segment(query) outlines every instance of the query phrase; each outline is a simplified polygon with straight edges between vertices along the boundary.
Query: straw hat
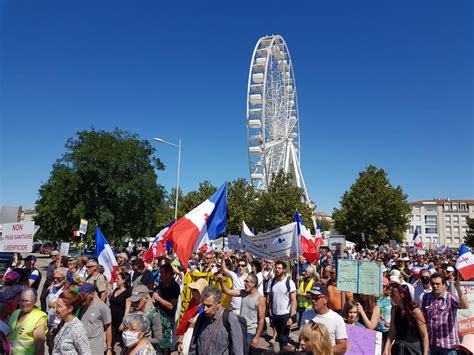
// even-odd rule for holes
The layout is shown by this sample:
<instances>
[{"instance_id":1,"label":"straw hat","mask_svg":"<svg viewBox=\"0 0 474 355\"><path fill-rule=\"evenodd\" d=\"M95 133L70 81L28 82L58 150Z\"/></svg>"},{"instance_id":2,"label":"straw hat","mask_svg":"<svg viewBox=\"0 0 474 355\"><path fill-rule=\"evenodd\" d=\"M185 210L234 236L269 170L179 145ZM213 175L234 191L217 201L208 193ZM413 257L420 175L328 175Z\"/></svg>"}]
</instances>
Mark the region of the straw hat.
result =
<instances>
[{"instance_id":1,"label":"straw hat","mask_svg":"<svg viewBox=\"0 0 474 355\"><path fill-rule=\"evenodd\" d=\"M188 288L197 290L201 295L203 290L206 286L208 286L209 285L207 281L205 279L201 278L197 280L196 281L189 284L188 283Z\"/></svg>"}]
</instances>

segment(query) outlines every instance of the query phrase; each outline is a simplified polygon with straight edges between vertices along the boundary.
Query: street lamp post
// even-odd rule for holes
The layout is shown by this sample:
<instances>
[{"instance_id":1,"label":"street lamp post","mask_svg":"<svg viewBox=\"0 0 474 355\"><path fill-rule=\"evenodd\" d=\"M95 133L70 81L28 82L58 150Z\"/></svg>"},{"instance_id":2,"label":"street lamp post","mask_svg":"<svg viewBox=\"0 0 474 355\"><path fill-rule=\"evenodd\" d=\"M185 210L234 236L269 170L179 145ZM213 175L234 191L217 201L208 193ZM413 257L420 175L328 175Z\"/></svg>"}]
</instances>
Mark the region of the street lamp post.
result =
<instances>
[{"instance_id":1,"label":"street lamp post","mask_svg":"<svg viewBox=\"0 0 474 355\"><path fill-rule=\"evenodd\" d=\"M168 142L160 138L153 138L156 142L167 144L178 148L178 158L177 177L176 190L175 211L175 221L177 221L178 209L178 201L179 191L180 171L181 150L181 140L180 138L178 144L173 144L175 143Z\"/></svg>"}]
</instances>

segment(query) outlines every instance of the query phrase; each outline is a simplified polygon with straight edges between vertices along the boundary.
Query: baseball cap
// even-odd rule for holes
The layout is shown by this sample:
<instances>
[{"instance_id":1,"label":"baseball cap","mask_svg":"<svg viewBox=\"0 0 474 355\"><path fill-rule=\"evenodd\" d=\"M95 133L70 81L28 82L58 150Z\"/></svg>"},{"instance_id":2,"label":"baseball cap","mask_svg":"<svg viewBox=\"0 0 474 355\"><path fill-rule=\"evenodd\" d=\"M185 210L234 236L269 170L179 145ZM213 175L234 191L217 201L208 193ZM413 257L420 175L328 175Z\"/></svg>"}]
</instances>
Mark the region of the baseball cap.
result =
<instances>
[{"instance_id":1,"label":"baseball cap","mask_svg":"<svg viewBox=\"0 0 474 355\"><path fill-rule=\"evenodd\" d=\"M315 284L314 284L312 288L307 292L316 295L322 295L328 297L329 297L329 294L327 288L323 285L319 283Z\"/></svg>"},{"instance_id":2,"label":"baseball cap","mask_svg":"<svg viewBox=\"0 0 474 355\"><path fill-rule=\"evenodd\" d=\"M80 286L79 291L81 293L88 294L96 291L93 284L88 283L84 283L84 284Z\"/></svg>"},{"instance_id":3,"label":"baseball cap","mask_svg":"<svg viewBox=\"0 0 474 355\"><path fill-rule=\"evenodd\" d=\"M35 261L37 260L36 256L32 255L29 255L23 260L28 261Z\"/></svg>"},{"instance_id":4,"label":"baseball cap","mask_svg":"<svg viewBox=\"0 0 474 355\"><path fill-rule=\"evenodd\" d=\"M453 267L452 266L448 266L446 270L448 272L454 272L455 271Z\"/></svg>"},{"instance_id":5,"label":"baseball cap","mask_svg":"<svg viewBox=\"0 0 474 355\"><path fill-rule=\"evenodd\" d=\"M149 295L149 289L144 285L139 285L135 287L134 287L130 298L131 302L136 302L140 300L140 299Z\"/></svg>"}]
</instances>

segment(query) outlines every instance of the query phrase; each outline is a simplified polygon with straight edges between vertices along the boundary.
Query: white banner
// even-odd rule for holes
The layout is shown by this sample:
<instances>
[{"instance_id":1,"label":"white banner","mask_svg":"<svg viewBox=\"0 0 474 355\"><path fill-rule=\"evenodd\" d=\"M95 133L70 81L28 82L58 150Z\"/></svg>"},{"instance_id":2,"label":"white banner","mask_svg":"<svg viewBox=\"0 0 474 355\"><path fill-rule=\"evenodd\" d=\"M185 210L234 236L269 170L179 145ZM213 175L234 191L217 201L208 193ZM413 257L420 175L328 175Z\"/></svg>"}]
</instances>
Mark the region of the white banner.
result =
<instances>
[{"instance_id":1,"label":"white banner","mask_svg":"<svg viewBox=\"0 0 474 355\"><path fill-rule=\"evenodd\" d=\"M0 238L0 252L10 252L31 253L33 246L34 222L23 222L21 223L9 223L3 224L3 234Z\"/></svg>"},{"instance_id":2,"label":"white banner","mask_svg":"<svg viewBox=\"0 0 474 355\"><path fill-rule=\"evenodd\" d=\"M296 222L291 223L268 232L254 236L243 221L243 228L241 238L242 248L249 252L255 256L271 260L279 260L291 258L295 258L297 256L298 240Z\"/></svg>"}]
</instances>

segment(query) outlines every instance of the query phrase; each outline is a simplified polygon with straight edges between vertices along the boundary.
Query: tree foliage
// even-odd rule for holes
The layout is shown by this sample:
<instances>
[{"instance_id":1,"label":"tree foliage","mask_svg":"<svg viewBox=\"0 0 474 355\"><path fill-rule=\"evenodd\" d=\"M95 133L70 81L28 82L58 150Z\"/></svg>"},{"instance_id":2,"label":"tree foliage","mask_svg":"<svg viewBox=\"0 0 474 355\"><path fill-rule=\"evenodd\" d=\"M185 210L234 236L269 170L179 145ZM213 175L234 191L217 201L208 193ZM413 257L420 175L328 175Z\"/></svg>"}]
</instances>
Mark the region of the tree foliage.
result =
<instances>
[{"instance_id":1,"label":"tree foliage","mask_svg":"<svg viewBox=\"0 0 474 355\"><path fill-rule=\"evenodd\" d=\"M143 237L156 234L157 226L158 209L164 198L163 188L157 184L155 169L165 169L159 159L152 156L155 150L147 141L142 140L135 134L117 129L111 132L93 130L87 131L78 131L76 137L68 139L65 146L66 151L54 164L48 181L40 187L36 207L37 215L34 222L41 226L36 237L43 240L67 241L71 239L73 230L77 230L81 218L89 219L89 228L86 238L90 243L94 238L94 228L97 223L110 243L118 243L125 237Z\"/></svg>"},{"instance_id":2,"label":"tree foliage","mask_svg":"<svg viewBox=\"0 0 474 355\"><path fill-rule=\"evenodd\" d=\"M408 226L410 209L407 201L407 197L400 186L392 187L384 170L371 165L364 171L359 173L359 177L349 190L345 192L340 201L340 208L334 210L335 227L337 231L346 236L348 240L355 242L359 247L367 243L368 245L388 243L390 239L402 242L404 234ZM362 242L362 233L364 233L366 242Z\"/></svg>"},{"instance_id":3,"label":"tree foliage","mask_svg":"<svg viewBox=\"0 0 474 355\"><path fill-rule=\"evenodd\" d=\"M241 178L228 183L228 199L227 197L228 204L227 230L227 234L232 235L240 235L242 227L242 221L248 221L249 219L253 204L257 195L252 185L248 183L246 179Z\"/></svg>"},{"instance_id":4,"label":"tree foliage","mask_svg":"<svg viewBox=\"0 0 474 355\"><path fill-rule=\"evenodd\" d=\"M303 192L300 188L290 185L291 177L282 171L277 174L269 185L268 192L262 192L252 204L249 212L247 223L248 227L255 227L257 232L263 232L268 231L292 222L295 214L295 210L298 210L302 217L303 221L308 228L312 227L311 217L313 212L310 207L302 201Z\"/></svg>"},{"instance_id":5,"label":"tree foliage","mask_svg":"<svg viewBox=\"0 0 474 355\"><path fill-rule=\"evenodd\" d=\"M465 244L470 247L474 247L474 218L469 218L468 216L467 221L467 225L468 227L464 241Z\"/></svg>"}]
</instances>

